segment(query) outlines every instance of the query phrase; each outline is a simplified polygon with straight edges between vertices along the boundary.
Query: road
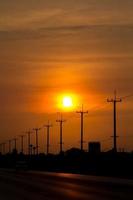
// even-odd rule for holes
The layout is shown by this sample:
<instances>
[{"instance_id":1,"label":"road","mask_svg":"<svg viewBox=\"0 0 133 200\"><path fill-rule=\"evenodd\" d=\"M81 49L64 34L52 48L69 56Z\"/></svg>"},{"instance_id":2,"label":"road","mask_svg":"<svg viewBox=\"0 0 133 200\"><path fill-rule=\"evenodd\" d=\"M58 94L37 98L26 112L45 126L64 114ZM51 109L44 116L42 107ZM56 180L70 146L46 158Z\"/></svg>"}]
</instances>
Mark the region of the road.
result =
<instances>
[{"instance_id":1,"label":"road","mask_svg":"<svg viewBox=\"0 0 133 200\"><path fill-rule=\"evenodd\" d=\"M109 178L99 177L88 176L69 174L57 173L35 172L20 172L6 171L0 170L0 200L75 200L73 199L80 200L133 200L133 180L126 180Z\"/></svg>"}]
</instances>

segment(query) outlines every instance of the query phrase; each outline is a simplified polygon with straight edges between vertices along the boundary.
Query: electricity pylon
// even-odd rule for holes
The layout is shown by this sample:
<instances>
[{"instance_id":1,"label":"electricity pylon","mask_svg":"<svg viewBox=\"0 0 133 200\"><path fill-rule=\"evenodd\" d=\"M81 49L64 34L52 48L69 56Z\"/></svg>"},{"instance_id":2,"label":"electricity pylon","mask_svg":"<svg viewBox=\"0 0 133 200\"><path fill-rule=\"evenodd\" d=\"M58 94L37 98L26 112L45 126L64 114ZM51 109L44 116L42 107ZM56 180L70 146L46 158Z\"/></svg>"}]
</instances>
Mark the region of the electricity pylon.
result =
<instances>
[{"instance_id":1,"label":"electricity pylon","mask_svg":"<svg viewBox=\"0 0 133 200\"><path fill-rule=\"evenodd\" d=\"M81 134L80 147L81 151L83 151L84 135L84 115L88 113L88 111L84 111L83 106L82 104L82 108L79 112L78 110L77 113L80 114L81 120Z\"/></svg>"},{"instance_id":2,"label":"electricity pylon","mask_svg":"<svg viewBox=\"0 0 133 200\"><path fill-rule=\"evenodd\" d=\"M50 131L51 126L52 128L52 124L50 124L48 120L48 124L44 125L45 128L46 126L47 132L47 156L49 153L49 149L50 141L49 143L50 137L49 135Z\"/></svg>"},{"instance_id":3,"label":"electricity pylon","mask_svg":"<svg viewBox=\"0 0 133 200\"><path fill-rule=\"evenodd\" d=\"M112 137L113 137L114 148L113 146L114 153L115 152L117 152L117 136L118 138L117 133L117 116L116 118L117 112L117 103L122 102L122 99L121 98L117 98L116 91L114 93L114 98L108 99L107 98L107 102L112 103L113 103L113 110L114 110L113 114L114 128L114 133Z\"/></svg>"}]
</instances>

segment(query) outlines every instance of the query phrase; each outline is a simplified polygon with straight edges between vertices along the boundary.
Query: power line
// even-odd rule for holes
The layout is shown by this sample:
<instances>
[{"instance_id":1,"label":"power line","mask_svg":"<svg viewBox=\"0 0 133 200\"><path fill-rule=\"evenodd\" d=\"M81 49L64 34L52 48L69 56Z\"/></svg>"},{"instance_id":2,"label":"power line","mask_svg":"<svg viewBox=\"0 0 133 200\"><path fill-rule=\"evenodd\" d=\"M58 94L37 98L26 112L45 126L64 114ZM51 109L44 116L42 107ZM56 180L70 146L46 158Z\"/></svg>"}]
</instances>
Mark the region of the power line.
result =
<instances>
[{"instance_id":1,"label":"power line","mask_svg":"<svg viewBox=\"0 0 133 200\"><path fill-rule=\"evenodd\" d=\"M123 99L133 97L133 94L131 94L127 95L120 98Z\"/></svg>"}]
</instances>

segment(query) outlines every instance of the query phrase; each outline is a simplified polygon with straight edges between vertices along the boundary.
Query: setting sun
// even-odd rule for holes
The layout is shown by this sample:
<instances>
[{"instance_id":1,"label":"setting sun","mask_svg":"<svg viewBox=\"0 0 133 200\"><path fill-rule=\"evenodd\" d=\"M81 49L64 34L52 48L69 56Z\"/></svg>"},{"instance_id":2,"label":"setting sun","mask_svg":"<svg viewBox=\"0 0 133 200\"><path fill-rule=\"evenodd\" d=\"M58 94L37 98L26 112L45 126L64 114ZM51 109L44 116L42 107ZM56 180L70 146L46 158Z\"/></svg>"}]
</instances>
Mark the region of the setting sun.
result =
<instances>
[{"instance_id":1,"label":"setting sun","mask_svg":"<svg viewBox=\"0 0 133 200\"><path fill-rule=\"evenodd\" d=\"M67 96L63 98L63 106L69 108L73 106L72 97L68 96Z\"/></svg>"},{"instance_id":2,"label":"setting sun","mask_svg":"<svg viewBox=\"0 0 133 200\"><path fill-rule=\"evenodd\" d=\"M73 93L66 92L66 93L57 94L56 98L57 104L56 104L58 109L65 112L66 111L70 111L75 110L78 104L79 100L79 98L77 94Z\"/></svg>"}]
</instances>

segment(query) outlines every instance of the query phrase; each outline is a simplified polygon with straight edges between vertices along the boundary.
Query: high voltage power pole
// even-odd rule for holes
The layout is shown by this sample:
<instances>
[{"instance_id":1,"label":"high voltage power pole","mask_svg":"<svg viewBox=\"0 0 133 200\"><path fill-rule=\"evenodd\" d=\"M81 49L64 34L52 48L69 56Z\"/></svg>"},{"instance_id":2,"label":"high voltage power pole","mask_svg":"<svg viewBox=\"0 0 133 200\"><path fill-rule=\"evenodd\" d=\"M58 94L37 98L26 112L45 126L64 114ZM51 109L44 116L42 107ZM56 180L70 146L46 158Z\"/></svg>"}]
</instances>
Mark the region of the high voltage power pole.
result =
<instances>
[{"instance_id":1,"label":"high voltage power pole","mask_svg":"<svg viewBox=\"0 0 133 200\"><path fill-rule=\"evenodd\" d=\"M63 123L67 121L63 119L61 115L61 119L55 121L58 122L60 125L60 153L64 152L63 151Z\"/></svg>"},{"instance_id":2,"label":"high voltage power pole","mask_svg":"<svg viewBox=\"0 0 133 200\"><path fill-rule=\"evenodd\" d=\"M84 136L84 115L88 113L88 111L84 111L83 106L82 104L82 110L76 112L79 114L80 114L81 120L81 138L80 145L81 151L83 151L83 147L84 139L83 140Z\"/></svg>"},{"instance_id":3,"label":"high voltage power pole","mask_svg":"<svg viewBox=\"0 0 133 200\"><path fill-rule=\"evenodd\" d=\"M122 99L121 98L117 98L116 91L114 93L114 98L110 99L107 99L107 102L112 103L113 103L113 107L114 113L113 114L114 128L114 133L112 137L113 137L114 148L113 146L114 153L115 152L117 152L117 136L118 138L117 133L117 116L116 118L117 112L117 103L122 102Z\"/></svg>"},{"instance_id":4,"label":"high voltage power pole","mask_svg":"<svg viewBox=\"0 0 133 200\"><path fill-rule=\"evenodd\" d=\"M48 120L48 124L44 125L45 128L46 126L47 132L47 156L49 153L49 149L50 141L49 143L50 137L49 135L50 131L51 126L52 128L52 124L50 124Z\"/></svg>"},{"instance_id":5,"label":"high voltage power pole","mask_svg":"<svg viewBox=\"0 0 133 200\"><path fill-rule=\"evenodd\" d=\"M38 142L38 133L40 129L41 131L41 128L33 128L34 132L35 130L36 136L36 155L38 155L38 147L39 149Z\"/></svg>"}]
</instances>

